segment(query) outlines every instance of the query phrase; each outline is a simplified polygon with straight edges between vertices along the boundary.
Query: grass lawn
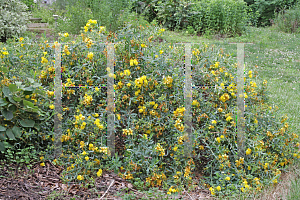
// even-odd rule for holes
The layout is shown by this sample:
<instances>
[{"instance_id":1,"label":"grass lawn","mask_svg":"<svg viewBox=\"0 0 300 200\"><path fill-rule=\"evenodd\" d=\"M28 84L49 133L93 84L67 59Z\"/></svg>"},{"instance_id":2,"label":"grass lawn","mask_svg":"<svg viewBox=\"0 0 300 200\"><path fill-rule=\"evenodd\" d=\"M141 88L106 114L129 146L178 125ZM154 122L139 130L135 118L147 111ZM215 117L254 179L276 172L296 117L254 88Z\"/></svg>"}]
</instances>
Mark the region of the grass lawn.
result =
<instances>
[{"instance_id":1,"label":"grass lawn","mask_svg":"<svg viewBox=\"0 0 300 200\"><path fill-rule=\"evenodd\" d=\"M215 37L208 37L190 36L182 32L175 32L167 31L163 38L168 42L177 42L206 43L219 45L224 51L236 56L236 50L237 46L229 43L234 42L254 43L252 44L245 44L245 55L246 73L250 70L258 72L256 83L260 84L263 80L267 80L269 96L271 102L279 107L279 116L287 115L289 119L289 128L295 133L300 135L300 119L298 116L300 108L300 35L289 34L276 31L274 27L260 28L256 28L250 27L244 35L237 37L224 39ZM295 165L288 168L287 173L282 175L281 182L275 186L270 186L261 194L250 198L261 199L278 199L282 197L284 199L300 199L300 173L298 169L299 163L295 163Z\"/></svg>"}]
</instances>

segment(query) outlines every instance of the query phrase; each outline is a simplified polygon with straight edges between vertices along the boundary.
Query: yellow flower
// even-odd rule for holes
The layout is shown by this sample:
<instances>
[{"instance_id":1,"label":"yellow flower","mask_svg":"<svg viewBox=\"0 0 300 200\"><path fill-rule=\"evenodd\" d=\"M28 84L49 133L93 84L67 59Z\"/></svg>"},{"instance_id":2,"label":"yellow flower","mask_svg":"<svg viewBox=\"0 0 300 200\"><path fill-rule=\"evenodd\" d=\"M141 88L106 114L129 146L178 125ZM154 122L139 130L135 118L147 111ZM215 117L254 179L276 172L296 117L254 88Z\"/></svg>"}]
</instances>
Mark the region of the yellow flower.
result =
<instances>
[{"instance_id":1,"label":"yellow flower","mask_svg":"<svg viewBox=\"0 0 300 200\"><path fill-rule=\"evenodd\" d=\"M89 159L88 155L87 157L86 155L85 160L88 161Z\"/></svg>"},{"instance_id":2,"label":"yellow flower","mask_svg":"<svg viewBox=\"0 0 300 200\"><path fill-rule=\"evenodd\" d=\"M68 37L70 35L68 33L64 33L64 37Z\"/></svg>"},{"instance_id":3,"label":"yellow flower","mask_svg":"<svg viewBox=\"0 0 300 200\"><path fill-rule=\"evenodd\" d=\"M84 155L88 154L84 151L82 153L82 155L86 156Z\"/></svg>"},{"instance_id":4,"label":"yellow flower","mask_svg":"<svg viewBox=\"0 0 300 200\"><path fill-rule=\"evenodd\" d=\"M221 112L224 110L222 108L218 108L218 111Z\"/></svg>"},{"instance_id":5,"label":"yellow flower","mask_svg":"<svg viewBox=\"0 0 300 200\"><path fill-rule=\"evenodd\" d=\"M127 76L129 76L131 74L129 70L124 70L124 74Z\"/></svg>"},{"instance_id":6,"label":"yellow flower","mask_svg":"<svg viewBox=\"0 0 300 200\"><path fill-rule=\"evenodd\" d=\"M81 175L78 175L77 178L79 180L83 180L85 178Z\"/></svg>"},{"instance_id":7,"label":"yellow flower","mask_svg":"<svg viewBox=\"0 0 300 200\"><path fill-rule=\"evenodd\" d=\"M48 63L48 61L45 57L41 57L42 61L40 62L43 63L41 64Z\"/></svg>"},{"instance_id":8,"label":"yellow flower","mask_svg":"<svg viewBox=\"0 0 300 200\"><path fill-rule=\"evenodd\" d=\"M127 83L127 86L130 87L131 85L131 83Z\"/></svg>"},{"instance_id":9,"label":"yellow flower","mask_svg":"<svg viewBox=\"0 0 300 200\"><path fill-rule=\"evenodd\" d=\"M249 147L246 151L246 155L247 155L251 154L251 149Z\"/></svg>"},{"instance_id":10,"label":"yellow flower","mask_svg":"<svg viewBox=\"0 0 300 200\"><path fill-rule=\"evenodd\" d=\"M216 140L219 144L220 142L220 137L217 137Z\"/></svg>"},{"instance_id":11,"label":"yellow flower","mask_svg":"<svg viewBox=\"0 0 300 200\"><path fill-rule=\"evenodd\" d=\"M161 55L164 51L162 50L161 50L159 51Z\"/></svg>"},{"instance_id":12,"label":"yellow flower","mask_svg":"<svg viewBox=\"0 0 300 200\"><path fill-rule=\"evenodd\" d=\"M54 109L55 107L53 104L49 106L50 109Z\"/></svg>"},{"instance_id":13,"label":"yellow flower","mask_svg":"<svg viewBox=\"0 0 300 200\"><path fill-rule=\"evenodd\" d=\"M212 120L212 124L216 124L218 122L216 120Z\"/></svg>"},{"instance_id":14,"label":"yellow flower","mask_svg":"<svg viewBox=\"0 0 300 200\"><path fill-rule=\"evenodd\" d=\"M97 175L99 178L102 174L102 169L99 169L97 173Z\"/></svg>"},{"instance_id":15,"label":"yellow flower","mask_svg":"<svg viewBox=\"0 0 300 200\"><path fill-rule=\"evenodd\" d=\"M41 165L39 166L45 166L45 163L43 162L39 164Z\"/></svg>"},{"instance_id":16,"label":"yellow flower","mask_svg":"<svg viewBox=\"0 0 300 200\"><path fill-rule=\"evenodd\" d=\"M20 37L19 40L21 42L25 39L22 37Z\"/></svg>"},{"instance_id":17,"label":"yellow flower","mask_svg":"<svg viewBox=\"0 0 300 200\"><path fill-rule=\"evenodd\" d=\"M144 44L141 44L142 49L143 48L148 47Z\"/></svg>"},{"instance_id":18,"label":"yellow flower","mask_svg":"<svg viewBox=\"0 0 300 200\"><path fill-rule=\"evenodd\" d=\"M176 146L172 149L175 151L177 151L178 147Z\"/></svg>"},{"instance_id":19,"label":"yellow flower","mask_svg":"<svg viewBox=\"0 0 300 200\"><path fill-rule=\"evenodd\" d=\"M91 52L89 52L87 56L91 61L93 58L93 53Z\"/></svg>"},{"instance_id":20,"label":"yellow flower","mask_svg":"<svg viewBox=\"0 0 300 200\"><path fill-rule=\"evenodd\" d=\"M278 182L277 179L274 179L272 182L275 184Z\"/></svg>"},{"instance_id":21,"label":"yellow flower","mask_svg":"<svg viewBox=\"0 0 300 200\"><path fill-rule=\"evenodd\" d=\"M222 187L218 186L215 188L219 191L222 189L220 188Z\"/></svg>"},{"instance_id":22,"label":"yellow flower","mask_svg":"<svg viewBox=\"0 0 300 200\"><path fill-rule=\"evenodd\" d=\"M231 178L227 176L225 179L225 180L229 181L230 179Z\"/></svg>"}]
</instances>

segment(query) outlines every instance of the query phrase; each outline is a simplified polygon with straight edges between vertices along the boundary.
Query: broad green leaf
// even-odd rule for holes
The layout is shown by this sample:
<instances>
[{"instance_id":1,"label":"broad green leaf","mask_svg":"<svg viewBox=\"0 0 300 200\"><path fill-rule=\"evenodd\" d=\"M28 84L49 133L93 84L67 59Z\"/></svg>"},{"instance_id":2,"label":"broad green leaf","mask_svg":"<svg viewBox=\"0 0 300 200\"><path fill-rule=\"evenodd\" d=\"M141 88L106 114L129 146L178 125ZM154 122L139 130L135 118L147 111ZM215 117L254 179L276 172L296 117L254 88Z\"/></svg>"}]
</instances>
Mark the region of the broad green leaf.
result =
<instances>
[{"instance_id":1,"label":"broad green leaf","mask_svg":"<svg viewBox=\"0 0 300 200\"><path fill-rule=\"evenodd\" d=\"M6 97L10 97L12 95L10 89L9 88L5 86L6 87L3 87L2 91Z\"/></svg>"},{"instance_id":2,"label":"broad green leaf","mask_svg":"<svg viewBox=\"0 0 300 200\"><path fill-rule=\"evenodd\" d=\"M30 119L24 119L26 120L21 120L20 123L23 127L33 127L35 123L36 122Z\"/></svg>"},{"instance_id":3,"label":"broad green leaf","mask_svg":"<svg viewBox=\"0 0 300 200\"><path fill-rule=\"evenodd\" d=\"M28 78L28 80L30 83L34 83L34 79L30 78Z\"/></svg>"},{"instance_id":4,"label":"broad green leaf","mask_svg":"<svg viewBox=\"0 0 300 200\"><path fill-rule=\"evenodd\" d=\"M18 138L20 138L22 134L22 132L20 128L16 126L15 125L12 129L13 132L15 137Z\"/></svg>"},{"instance_id":5,"label":"broad green leaf","mask_svg":"<svg viewBox=\"0 0 300 200\"><path fill-rule=\"evenodd\" d=\"M13 97L13 98L16 102L20 102L21 100L21 98L19 97Z\"/></svg>"},{"instance_id":6,"label":"broad green leaf","mask_svg":"<svg viewBox=\"0 0 300 200\"><path fill-rule=\"evenodd\" d=\"M4 99L0 98L0 106L4 106L8 104L7 103Z\"/></svg>"},{"instance_id":7,"label":"broad green leaf","mask_svg":"<svg viewBox=\"0 0 300 200\"><path fill-rule=\"evenodd\" d=\"M33 103L29 101L25 100L23 100L23 105L26 106L33 108L35 107Z\"/></svg>"},{"instance_id":8,"label":"broad green leaf","mask_svg":"<svg viewBox=\"0 0 300 200\"><path fill-rule=\"evenodd\" d=\"M12 103L16 103L11 95L9 98L8 96L8 100Z\"/></svg>"},{"instance_id":9,"label":"broad green leaf","mask_svg":"<svg viewBox=\"0 0 300 200\"><path fill-rule=\"evenodd\" d=\"M11 120L13 117L13 113L10 111L6 109L4 109L3 111L2 109L2 114L6 119L7 120Z\"/></svg>"},{"instance_id":10,"label":"broad green leaf","mask_svg":"<svg viewBox=\"0 0 300 200\"><path fill-rule=\"evenodd\" d=\"M6 136L5 132L0 132L0 140L4 140L2 141L6 140Z\"/></svg>"},{"instance_id":11,"label":"broad green leaf","mask_svg":"<svg viewBox=\"0 0 300 200\"><path fill-rule=\"evenodd\" d=\"M0 131L6 131L6 128L0 125Z\"/></svg>"},{"instance_id":12,"label":"broad green leaf","mask_svg":"<svg viewBox=\"0 0 300 200\"><path fill-rule=\"evenodd\" d=\"M13 94L16 90L17 91L18 88L17 87L15 84L10 84L9 87L10 90Z\"/></svg>"},{"instance_id":13,"label":"broad green leaf","mask_svg":"<svg viewBox=\"0 0 300 200\"><path fill-rule=\"evenodd\" d=\"M9 106L9 111L14 112L18 109L17 108L16 105L12 104L10 105Z\"/></svg>"},{"instance_id":14,"label":"broad green leaf","mask_svg":"<svg viewBox=\"0 0 300 200\"><path fill-rule=\"evenodd\" d=\"M4 144L0 141L0 150L1 152L5 152L5 148Z\"/></svg>"},{"instance_id":15,"label":"broad green leaf","mask_svg":"<svg viewBox=\"0 0 300 200\"><path fill-rule=\"evenodd\" d=\"M7 135L9 139L15 140L16 139L11 129L7 129L6 131L6 135Z\"/></svg>"}]
</instances>

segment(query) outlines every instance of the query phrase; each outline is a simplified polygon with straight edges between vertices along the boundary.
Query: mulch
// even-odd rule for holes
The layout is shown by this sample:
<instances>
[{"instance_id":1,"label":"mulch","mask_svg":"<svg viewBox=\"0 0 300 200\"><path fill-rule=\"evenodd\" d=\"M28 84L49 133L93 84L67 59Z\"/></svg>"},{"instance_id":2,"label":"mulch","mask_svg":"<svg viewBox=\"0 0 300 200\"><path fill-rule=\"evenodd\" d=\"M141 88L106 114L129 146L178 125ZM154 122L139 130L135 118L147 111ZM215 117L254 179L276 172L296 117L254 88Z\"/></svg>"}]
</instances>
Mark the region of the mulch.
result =
<instances>
[{"instance_id":1,"label":"mulch","mask_svg":"<svg viewBox=\"0 0 300 200\"><path fill-rule=\"evenodd\" d=\"M64 184L61 179L61 174L63 170L63 167L55 165L47 160L44 167L40 166L40 163L33 164L30 170L24 165L20 166L17 164L8 164L4 162L0 163L0 200L29 200L52 199L58 200L73 199L85 199L87 200L110 199L120 200L127 193L131 192L138 199L148 199L145 194L135 189L131 183L121 178L116 174L112 172L104 172L102 176L95 179L95 185L86 187L75 182L73 183ZM193 192L181 194L175 197L175 199L199 199L199 197L209 197L209 191L198 190ZM169 198L166 194L162 199L167 199ZM55 196L55 193L60 195Z\"/></svg>"}]
</instances>

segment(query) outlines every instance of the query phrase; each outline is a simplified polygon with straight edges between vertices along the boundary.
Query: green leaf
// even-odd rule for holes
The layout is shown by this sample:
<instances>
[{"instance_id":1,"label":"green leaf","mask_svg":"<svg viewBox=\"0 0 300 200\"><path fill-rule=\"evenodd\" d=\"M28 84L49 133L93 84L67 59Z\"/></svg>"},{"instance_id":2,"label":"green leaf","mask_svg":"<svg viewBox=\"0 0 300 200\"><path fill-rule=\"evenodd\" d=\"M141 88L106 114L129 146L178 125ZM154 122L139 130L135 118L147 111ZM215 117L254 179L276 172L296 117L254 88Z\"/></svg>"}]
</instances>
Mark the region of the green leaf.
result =
<instances>
[{"instance_id":1,"label":"green leaf","mask_svg":"<svg viewBox=\"0 0 300 200\"><path fill-rule=\"evenodd\" d=\"M11 129L7 129L6 131L6 135L7 135L9 139L13 140L17 140L16 139Z\"/></svg>"},{"instance_id":2,"label":"green leaf","mask_svg":"<svg viewBox=\"0 0 300 200\"><path fill-rule=\"evenodd\" d=\"M16 92L18 88L17 87L15 84L11 84L10 83L9 88L12 93Z\"/></svg>"},{"instance_id":3,"label":"green leaf","mask_svg":"<svg viewBox=\"0 0 300 200\"><path fill-rule=\"evenodd\" d=\"M2 91L6 97L10 97L12 95L10 89L9 88L5 86L6 87L3 87Z\"/></svg>"},{"instance_id":4,"label":"green leaf","mask_svg":"<svg viewBox=\"0 0 300 200\"><path fill-rule=\"evenodd\" d=\"M13 97L13 98L16 102L20 102L21 100L21 98L19 97Z\"/></svg>"},{"instance_id":5,"label":"green leaf","mask_svg":"<svg viewBox=\"0 0 300 200\"><path fill-rule=\"evenodd\" d=\"M0 106L4 106L8 104L7 103L4 99L0 98Z\"/></svg>"},{"instance_id":6,"label":"green leaf","mask_svg":"<svg viewBox=\"0 0 300 200\"><path fill-rule=\"evenodd\" d=\"M12 104L11 105L10 104L8 109L10 110L8 111L15 112L17 109L16 105Z\"/></svg>"},{"instance_id":7,"label":"green leaf","mask_svg":"<svg viewBox=\"0 0 300 200\"><path fill-rule=\"evenodd\" d=\"M0 150L1 152L5 152L5 148L4 144L0 141Z\"/></svg>"},{"instance_id":8,"label":"green leaf","mask_svg":"<svg viewBox=\"0 0 300 200\"><path fill-rule=\"evenodd\" d=\"M28 119L24 119L26 120L21 120L20 123L23 127L33 127L35 123L35 121Z\"/></svg>"},{"instance_id":9,"label":"green leaf","mask_svg":"<svg viewBox=\"0 0 300 200\"><path fill-rule=\"evenodd\" d=\"M8 100L12 103L16 103L13 98L14 97L9 96L11 97L8 97Z\"/></svg>"},{"instance_id":10,"label":"green leaf","mask_svg":"<svg viewBox=\"0 0 300 200\"><path fill-rule=\"evenodd\" d=\"M21 129L19 127L15 126L12 128L12 132L13 131L15 137L18 138L20 138L22 134Z\"/></svg>"},{"instance_id":11,"label":"green leaf","mask_svg":"<svg viewBox=\"0 0 300 200\"><path fill-rule=\"evenodd\" d=\"M0 132L0 140L4 140L2 141L6 140L6 136L5 132Z\"/></svg>"},{"instance_id":12,"label":"green leaf","mask_svg":"<svg viewBox=\"0 0 300 200\"><path fill-rule=\"evenodd\" d=\"M5 120L11 120L13 117L13 113L10 111L6 109L5 108L2 112L3 116L7 119Z\"/></svg>"},{"instance_id":13,"label":"green leaf","mask_svg":"<svg viewBox=\"0 0 300 200\"><path fill-rule=\"evenodd\" d=\"M0 131L6 131L6 128L0 125Z\"/></svg>"},{"instance_id":14,"label":"green leaf","mask_svg":"<svg viewBox=\"0 0 300 200\"><path fill-rule=\"evenodd\" d=\"M23 100L23 105L26 106L33 108L35 108L34 104L32 102L25 100Z\"/></svg>"}]
</instances>

